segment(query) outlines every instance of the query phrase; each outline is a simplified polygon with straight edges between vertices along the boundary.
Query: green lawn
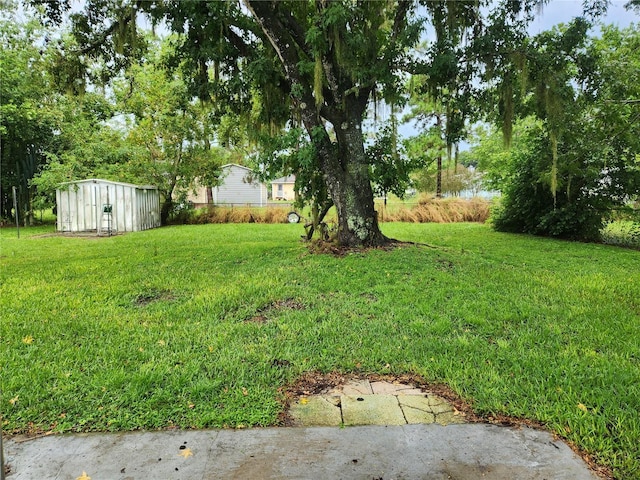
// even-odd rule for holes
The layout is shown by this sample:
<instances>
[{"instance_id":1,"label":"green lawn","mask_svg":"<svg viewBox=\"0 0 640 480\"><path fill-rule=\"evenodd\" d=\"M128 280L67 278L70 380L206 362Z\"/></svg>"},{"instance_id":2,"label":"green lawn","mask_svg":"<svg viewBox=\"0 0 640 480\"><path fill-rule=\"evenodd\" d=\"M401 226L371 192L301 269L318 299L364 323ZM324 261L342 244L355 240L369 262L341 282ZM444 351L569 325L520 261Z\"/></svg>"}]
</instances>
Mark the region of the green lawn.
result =
<instances>
[{"instance_id":1,"label":"green lawn","mask_svg":"<svg viewBox=\"0 0 640 480\"><path fill-rule=\"evenodd\" d=\"M302 225L210 225L171 227L110 238L71 238L33 235L34 229L0 231L0 352L1 408L4 432L124 430L166 428L236 427L274 424L281 409L279 389L309 370L374 373L417 373L429 381L444 382L468 401L479 415L502 414L538 420L612 468L618 478L640 478L640 252L608 246L495 233L487 226L476 224L383 224L384 233L395 238L429 244L336 257L309 254L300 240Z\"/></svg>"}]
</instances>

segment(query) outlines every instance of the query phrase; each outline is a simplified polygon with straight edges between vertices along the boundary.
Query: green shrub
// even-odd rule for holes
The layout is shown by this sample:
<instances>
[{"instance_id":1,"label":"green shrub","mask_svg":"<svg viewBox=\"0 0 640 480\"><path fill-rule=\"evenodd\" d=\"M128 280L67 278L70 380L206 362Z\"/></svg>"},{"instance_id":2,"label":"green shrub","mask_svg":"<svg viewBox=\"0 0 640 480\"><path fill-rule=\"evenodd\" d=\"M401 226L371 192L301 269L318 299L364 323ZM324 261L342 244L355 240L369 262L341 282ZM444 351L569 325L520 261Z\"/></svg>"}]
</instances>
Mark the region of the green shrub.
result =
<instances>
[{"instance_id":1,"label":"green shrub","mask_svg":"<svg viewBox=\"0 0 640 480\"><path fill-rule=\"evenodd\" d=\"M613 221L604 226L601 233L603 243L635 248L640 248L640 222L628 221Z\"/></svg>"},{"instance_id":2,"label":"green shrub","mask_svg":"<svg viewBox=\"0 0 640 480\"><path fill-rule=\"evenodd\" d=\"M620 203L622 198L608 183L616 185L616 181L609 179L598 165L598 161L586 156L580 157L575 154L573 164L559 164L557 175L557 187L555 199L551 189L552 156L547 135L540 131L531 130L528 134L529 148L521 150L514 158L509 167L512 171L512 182L506 186L500 206L493 210L491 220L496 230L517 233L524 233L585 241L600 241L604 220L612 207ZM570 146L560 145L559 155L565 155Z\"/></svg>"}]
</instances>

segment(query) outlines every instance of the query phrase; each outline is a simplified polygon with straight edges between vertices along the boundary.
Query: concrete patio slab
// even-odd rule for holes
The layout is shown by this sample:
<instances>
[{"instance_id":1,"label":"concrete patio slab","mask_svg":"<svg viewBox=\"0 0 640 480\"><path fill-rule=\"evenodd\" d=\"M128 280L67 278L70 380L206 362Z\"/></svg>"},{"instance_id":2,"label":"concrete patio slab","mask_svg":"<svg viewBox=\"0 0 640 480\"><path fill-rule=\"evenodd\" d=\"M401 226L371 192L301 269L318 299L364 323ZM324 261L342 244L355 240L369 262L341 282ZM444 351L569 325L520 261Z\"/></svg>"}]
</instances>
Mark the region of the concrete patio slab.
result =
<instances>
[{"instance_id":1,"label":"concrete patio slab","mask_svg":"<svg viewBox=\"0 0 640 480\"><path fill-rule=\"evenodd\" d=\"M293 401L289 414L298 428L275 428L240 430L178 431L64 435L25 440L17 438L5 440L5 459L11 467L7 480L48 479L56 480L219 479L306 479L327 478L362 479L381 478L474 480L480 478L538 480L593 480L598 479L583 461L563 442L555 440L549 433L527 428L512 428L481 424L466 424L463 416L443 398L420 391L412 386L379 382L357 381L331 390L321 395L301 397Z\"/></svg>"},{"instance_id":2,"label":"concrete patio slab","mask_svg":"<svg viewBox=\"0 0 640 480\"><path fill-rule=\"evenodd\" d=\"M367 480L374 478L392 479L473 480L484 478L495 480L594 480L598 479L577 455L564 443L554 440L550 433L526 428L518 429L481 424L444 425L425 425L249 429L245 430L175 431L50 436L24 442L6 439L5 456L12 469L6 480L74 480L81 478L96 480L137 480L162 479L185 480L234 479L316 479L321 478Z\"/></svg>"}]
</instances>

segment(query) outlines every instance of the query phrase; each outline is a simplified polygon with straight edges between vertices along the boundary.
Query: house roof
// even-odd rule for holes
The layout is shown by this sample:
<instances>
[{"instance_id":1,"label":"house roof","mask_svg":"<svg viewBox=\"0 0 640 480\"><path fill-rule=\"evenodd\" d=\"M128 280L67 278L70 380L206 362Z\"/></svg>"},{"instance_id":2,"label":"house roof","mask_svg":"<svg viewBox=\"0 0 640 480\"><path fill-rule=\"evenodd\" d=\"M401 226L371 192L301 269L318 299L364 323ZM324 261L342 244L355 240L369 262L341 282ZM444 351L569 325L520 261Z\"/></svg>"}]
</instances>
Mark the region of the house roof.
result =
<instances>
[{"instance_id":1,"label":"house roof","mask_svg":"<svg viewBox=\"0 0 640 480\"><path fill-rule=\"evenodd\" d=\"M295 182L295 175L290 175L288 176L279 178L271 181L272 184L294 184Z\"/></svg>"},{"instance_id":2,"label":"house roof","mask_svg":"<svg viewBox=\"0 0 640 480\"><path fill-rule=\"evenodd\" d=\"M222 169L233 167L237 167L248 171L253 171L252 169L245 166L233 163L228 163L230 164L226 164L220 167Z\"/></svg>"}]
</instances>

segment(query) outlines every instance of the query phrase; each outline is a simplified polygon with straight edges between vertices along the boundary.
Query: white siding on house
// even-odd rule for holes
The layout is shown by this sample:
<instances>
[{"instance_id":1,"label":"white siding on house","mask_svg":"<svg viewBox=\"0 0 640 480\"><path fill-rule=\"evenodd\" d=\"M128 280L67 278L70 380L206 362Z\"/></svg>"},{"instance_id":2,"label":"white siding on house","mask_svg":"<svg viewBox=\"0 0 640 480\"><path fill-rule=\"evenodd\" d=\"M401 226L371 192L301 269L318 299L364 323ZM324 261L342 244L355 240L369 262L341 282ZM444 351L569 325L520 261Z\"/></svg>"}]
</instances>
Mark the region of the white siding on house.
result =
<instances>
[{"instance_id":1,"label":"white siding on house","mask_svg":"<svg viewBox=\"0 0 640 480\"><path fill-rule=\"evenodd\" d=\"M187 201L197 205L205 205L210 202L211 194L211 187L200 185L197 181L195 189L189 189L187 196Z\"/></svg>"},{"instance_id":2,"label":"white siding on house","mask_svg":"<svg viewBox=\"0 0 640 480\"><path fill-rule=\"evenodd\" d=\"M154 187L142 186L96 179L90 179L68 183L56 191L57 209L57 230L64 232L102 231L127 232L144 230L160 226L160 206L158 190ZM104 212L105 205L111 205L111 215Z\"/></svg>"},{"instance_id":3,"label":"white siding on house","mask_svg":"<svg viewBox=\"0 0 640 480\"><path fill-rule=\"evenodd\" d=\"M275 200L295 200L295 175L289 175L289 176L276 179L271 182L272 188L272 198Z\"/></svg>"},{"instance_id":4,"label":"white siding on house","mask_svg":"<svg viewBox=\"0 0 640 480\"><path fill-rule=\"evenodd\" d=\"M221 167L222 172L220 185L213 188L213 203L219 205L244 206L265 206L267 203L267 189L265 185L255 179L251 169L239 165L229 164Z\"/></svg>"}]
</instances>

